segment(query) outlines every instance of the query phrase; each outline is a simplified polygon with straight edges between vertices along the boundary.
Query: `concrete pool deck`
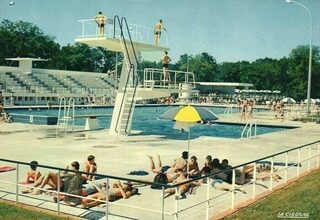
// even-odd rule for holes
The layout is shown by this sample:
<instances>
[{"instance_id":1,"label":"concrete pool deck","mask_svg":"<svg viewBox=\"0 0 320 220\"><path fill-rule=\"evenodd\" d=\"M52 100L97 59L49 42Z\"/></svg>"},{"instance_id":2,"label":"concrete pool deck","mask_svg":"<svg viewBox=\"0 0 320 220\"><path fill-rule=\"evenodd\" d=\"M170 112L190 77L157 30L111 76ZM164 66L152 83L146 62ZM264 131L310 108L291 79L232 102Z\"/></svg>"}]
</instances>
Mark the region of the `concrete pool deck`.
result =
<instances>
[{"instance_id":1,"label":"concrete pool deck","mask_svg":"<svg viewBox=\"0 0 320 220\"><path fill-rule=\"evenodd\" d=\"M98 173L137 179L147 180L152 181L154 175L150 174L143 177L126 175L131 171L136 170L144 170L150 172L149 160L146 155L160 155L162 159L162 164L171 164L175 158L180 157L182 151L186 150L187 146L187 140L173 140L164 136L156 135L150 135L146 136L137 132L132 135L125 138L121 137L116 143L116 137L108 135L107 130L71 133L57 137L55 131L56 126L34 125L12 123L14 124L0 124L0 158L29 162L36 159L40 164L59 167L62 168L74 161L79 161L81 165L86 161L86 157L90 154L95 155L98 166ZM209 154L220 159L228 158L229 162L233 166L283 151L298 146L317 141L320 139L320 125L313 123L304 123L284 120L284 122L274 119L273 112L254 112L254 119L256 119L258 124L274 125L279 126L292 126L297 128L291 129L260 135L253 139L236 139L212 137L202 137L191 140L190 155L194 155L198 157L199 167L203 164L205 157ZM160 192L153 198L154 193L145 187L141 187L140 193L145 196L143 199L139 197L121 201L127 204L133 204L138 201L147 208L150 202L155 203L159 202L157 206L158 211L160 206ZM238 113L226 115L219 115L219 121L224 122L239 122L240 117ZM7 176L13 182L16 176L9 172L6 174L0 174L1 179ZM147 213L135 218L142 219L147 219L151 217ZM198 194L205 193L205 189L200 188ZM80 209L79 214L75 213L75 215L82 216L84 211ZM171 209L170 204L166 204L166 208ZM293 155L289 160L295 160ZM169 198L168 201L172 200L173 205L173 198Z\"/></svg>"}]
</instances>

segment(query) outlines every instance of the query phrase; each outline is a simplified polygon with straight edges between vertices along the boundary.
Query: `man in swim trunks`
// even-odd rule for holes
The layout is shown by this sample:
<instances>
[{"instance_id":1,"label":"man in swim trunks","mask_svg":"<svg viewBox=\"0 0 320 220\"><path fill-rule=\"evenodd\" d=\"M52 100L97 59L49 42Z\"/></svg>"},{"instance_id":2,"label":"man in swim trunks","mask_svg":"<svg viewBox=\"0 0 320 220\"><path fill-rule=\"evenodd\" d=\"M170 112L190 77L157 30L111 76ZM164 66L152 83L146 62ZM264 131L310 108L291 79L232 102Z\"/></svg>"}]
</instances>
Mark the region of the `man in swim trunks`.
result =
<instances>
[{"instance_id":1,"label":"man in swim trunks","mask_svg":"<svg viewBox=\"0 0 320 220\"><path fill-rule=\"evenodd\" d=\"M154 30L154 41L156 46L158 46L160 41L161 33L162 29L166 31L166 30L163 25L163 21L161 20L160 19L158 23L156 23Z\"/></svg>"},{"instance_id":2,"label":"man in swim trunks","mask_svg":"<svg viewBox=\"0 0 320 220\"><path fill-rule=\"evenodd\" d=\"M95 156L91 155L90 154L87 158L87 162L84 165L83 172L89 173L93 173L93 174L97 173L97 164L95 162ZM86 175L83 176L84 182L94 180L95 178L95 176L86 174Z\"/></svg>"},{"instance_id":3,"label":"man in swim trunks","mask_svg":"<svg viewBox=\"0 0 320 220\"><path fill-rule=\"evenodd\" d=\"M188 152L187 151L183 151L185 152L182 152L182 156L179 158L175 159L174 163L171 167L172 171L175 172L178 170L181 170L186 171L187 165L188 156Z\"/></svg>"},{"instance_id":4,"label":"man in swim trunks","mask_svg":"<svg viewBox=\"0 0 320 220\"><path fill-rule=\"evenodd\" d=\"M108 201L114 201L121 198L127 199L132 196L138 193L138 189L133 187L132 184L128 183L123 183L123 185L120 181L117 183L113 184L112 188L108 190ZM99 205L99 204L103 203L106 199L106 187L109 187L105 185L103 189L98 186L93 182L88 182L91 184L96 188L98 192L94 194L90 195L86 198L82 199L82 208L88 208Z\"/></svg>"},{"instance_id":5,"label":"man in swim trunks","mask_svg":"<svg viewBox=\"0 0 320 220\"><path fill-rule=\"evenodd\" d=\"M107 21L107 17L104 15L103 15L101 11L97 14L99 15L94 16L96 17L94 18L98 26L99 30L99 37L102 37L104 35L106 22Z\"/></svg>"},{"instance_id":6,"label":"man in swim trunks","mask_svg":"<svg viewBox=\"0 0 320 220\"><path fill-rule=\"evenodd\" d=\"M165 53L162 60L163 68L163 79L164 81L168 81L169 79L169 75L168 71L169 63L171 62L171 58L168 56L168 52L166 51L163 52Z\"/></svg>"}]
</instances>

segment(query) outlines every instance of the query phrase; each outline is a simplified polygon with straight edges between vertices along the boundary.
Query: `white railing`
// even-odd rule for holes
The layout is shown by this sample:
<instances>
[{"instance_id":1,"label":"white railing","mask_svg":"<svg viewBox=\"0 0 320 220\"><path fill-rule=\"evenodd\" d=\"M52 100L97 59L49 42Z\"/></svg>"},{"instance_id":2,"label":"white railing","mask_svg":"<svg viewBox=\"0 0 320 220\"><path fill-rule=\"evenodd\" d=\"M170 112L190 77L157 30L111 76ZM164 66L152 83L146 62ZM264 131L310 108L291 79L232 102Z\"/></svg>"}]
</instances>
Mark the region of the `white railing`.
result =
<instances>
[{"instance_id":1,"label":"white railing","mask_svg":"<svg viewBox=\"0 0 320 220\"><path fill-rule=\"evenodd\" d=\"M159 199L160 205L155 206L149 203L141 203L138 201L146 201L141 193L140 198L133 205L127 204L110 202L107 200L94 200L106 204L106 208L103 209L106 214L106 220L110 215L117 214L109 207L125 207L132 208L137 211L140 210L152 213L152 219L163 219L167 216L174 217L176 220L181 219L194 219L199 218L199 213L207 219L229 209L235 210L236 207L258 198L262 195L272 191L276 188L285 187L289 180L298 178L303 174L309 173L313 170L320 168L320 141L313 142L271 155L211 174L166 187L175 188L175 197L173 200L165 199L165 192L164 185L156 184L162 188ZM30 165L29 163L4 159L0 158L0 162L11 163L16 164L16 176L11 175L7 178L16 178L13 182L7 180L4 175L0 180L3 184L0 191L5 190L7 194L15 194L14 200L18 203L19 199L22 195L19 193L20 187L27 187L24 185L19 183L19 179L24 177L21 171L21 165ZM193 196L186 202L179 199L179 186L184 184L193 183L204 179L207 181L202 186L206 187L200 196ZM218 174L227 172L232 172L232 183L228 185L228 191L222 192L212 188L212 178ZM252 179L242 185L236 185L236 176L240 169L244 169L250 167L252 175ZM80 172L81 173L106 178L106 182L108 186L111 180L119 180L135 182L144 184L148 186L153 183L145 181L105 175ZM57 214L61 213L59 195L66 195L77 198L84 198L86 197L65 193L59 190L55 191L50 190L51 193L56 191L58 200L56 206ZM74 170L69 170L42 165L38 165L39 168L43 168L57 170L59 179L62 171L74 172ZM266 167L260 164L268 164L268 173L262 178L259 169ZM123 213L123 209L120 213L130 218L135 218L138 216L133 216L137 212L131 212ZM146 198L150 198L151 192L153 196L158 192L150 191ZM12 192L7 190L8 185L14 185ZM146 216L139 215L139 219L151 219ZM236 193L237 189L247 193L243 194ZM60 180L56 189L60 189ZM40 189L44 192L50 192L46 189ZM38 199L35 197L28 197L28 199ZM43 199L40 202L51 202ZM106 188L106 195L108 195L108 187ZM39 189L28 185L29 188L34 188ZM190 213L186 211L193 209ZM143 204L148 206L143 208ZM1 199L6 198L3 195ZM195 210L196 206L200 208Z\"/></svg>"},{"instance_id":2,"label":"white railing","mask_svg":"<svg viewBox=\"0 0 320 220\"><path fill-rule=\"evenodd\" d=\"M163 70L161 69L147 68L144 69L144 74L143 87L146 88L160 88L165 89L163 88L170 89L183 89L184 85L188 85L190 87L194 89L195 87L195 80L194 73L192 72L177 71L173 70L168 70L168 81L164 81L163 78Z\"/></svg>"},{"instance_id":3,"label":"white railing","mask_svg":"<svg viewBox=\"0 0 320 220\"><path fill-rule=\"evenodd\" d=\"M77 36L80 38L96 38L101 37L112 38L116 37L118 39L120 35L120 29L117 24L117 27L115 31L114 29L114 23L113 19L109 19L107 20L107 24L105 26L105 34L102 36L99 35L99 30L96 22L95 19L84 19L78 21L81 23L82 29L81 35ZM128 22L129 29L131 36L133 42L135 42L147 44L154 44L154 29L150 27L135 24L129 23ZM168 37L167 32L163 31L162 30L161 35L160 46L168 46ZM124 32L125 36L127 33ZM115 37L114 35L115 32Z\"/></svg>"},{"instance_id":4,"label":"white railing","mask_svg":"<svg viewBox=\"0 0 320 220\"><path fill-rule=\"evenodd\" d=\"M225 108L224 113L224 114L228 114L226 115L231 114L233 113L233 106L234 105L230 104Z\"/></svg>"},{"instance_id":5,"label":"white railing","mask_svg":"<svg viewBox=\"0 0 320 220\"><path fill-rule=\"evenodd\" d=\"M254 135L253 137L256 138L257 134L257 125L256 120L249 120L246 124L241 134L241 139L245 138L244 137L245 132L246 134L246 138L252 138L252 129L254 128Z\"/></svg>"}]
</instances>

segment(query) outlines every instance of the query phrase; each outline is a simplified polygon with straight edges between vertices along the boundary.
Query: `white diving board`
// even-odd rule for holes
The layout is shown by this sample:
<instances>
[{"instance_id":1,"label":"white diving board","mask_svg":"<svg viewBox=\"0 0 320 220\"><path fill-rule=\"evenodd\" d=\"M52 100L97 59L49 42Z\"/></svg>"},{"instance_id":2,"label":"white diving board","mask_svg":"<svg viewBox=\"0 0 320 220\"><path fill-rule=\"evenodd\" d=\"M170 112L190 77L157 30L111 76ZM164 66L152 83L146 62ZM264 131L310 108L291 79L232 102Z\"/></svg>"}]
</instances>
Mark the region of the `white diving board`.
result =
<instances>
[{"instance_id":1,"label":"white diving board","mask_svg":"<svg viewBox=\"0 0 320 220\"><path fill-rule=\"evenodd\" d=\"M75 41L81 43L96 47L102 47L108 49L109 51L122 52L123 52L123 50L121 46L120 39L117 38L97 37L81 38L83 37L79 38L76 38ZM151 51L169 51L169 48L161 46L157 46L155 45L137 42L133 42L134 49L139 52L144 51L146 52ZM127 46L130 42L127 40L127 42L126 40Z\"/></svg>"}]
</instances>

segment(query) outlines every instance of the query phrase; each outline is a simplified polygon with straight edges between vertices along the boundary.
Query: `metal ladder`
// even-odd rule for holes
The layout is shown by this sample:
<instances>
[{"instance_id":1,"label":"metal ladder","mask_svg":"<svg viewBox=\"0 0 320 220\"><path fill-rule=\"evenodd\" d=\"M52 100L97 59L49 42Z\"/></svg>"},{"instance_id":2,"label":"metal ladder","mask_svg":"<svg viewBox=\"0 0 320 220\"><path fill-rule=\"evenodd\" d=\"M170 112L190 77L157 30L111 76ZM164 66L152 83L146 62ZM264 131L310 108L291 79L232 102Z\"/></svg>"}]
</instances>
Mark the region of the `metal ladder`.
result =
<instances>
[{"instance_id":1,"label":"metal ladder","mask_svg":"<svg viewBox=\"0 0 320 220\"><path fill-rule=\"evenodd\" d=\"M227 106L224 111L224 114L228 114L227 115L232 113L233 112L233 108L232 104L231 104Z\"/></svg>"},{"instance_id":2,"label":"metal ladder","mask_svg":"<svg viewBox=\"0 0 320 220\"><path fill-rule=\"evenodd\" d=\"M257 134L257 125L256 120L249 120L246 124L242 131L241 135L241 139L244 139L244 135L246 132L246 137L247 139L252 138L256 138ZM252 130L254 126L254 134L252 137Z\"/></svg>"},{"instance_id":3,"label":"metal ladder","mask_svg":"<svg viewBox=\"0 0 320 220\"><path fill-rule=\"evenodd\" d=\"M125 65L125 78L121 77L122 81L119 84L118 92L122 93L121 98L117 96L119 99L118 106L119 104L119 108L116 118L115 116L116 121L115 125L115 131L117 135L126 135L130 134L133 115L137 94L138 80L138 76L137 71L138 61L134 47L132 41L126 19L124 17L120 19L118 16L115 16L115 21L118 21L121 30L120 43L122 50L124 54L124 61L123 65ZM123 29L127 30L128 38L126 38L124 34Z\"/></svg>"},{"instance_id":4,"label":"metal ladder","mask_svg":"<svg viewBox=\"0 0 320 220\"><path fill-rule=\"evenodd\" d=\"M64 97L61 97L59 100L58 123L57 121L56 133L58 133L60 131L60 127L66 133L68 129L69 122L71 119L72 125L72 130L74 133L74 128L75 102L73 97L72 99L72 97L68 99ZM71 109L71 114L70 112Z\"/></svg>"}]
</instances>

